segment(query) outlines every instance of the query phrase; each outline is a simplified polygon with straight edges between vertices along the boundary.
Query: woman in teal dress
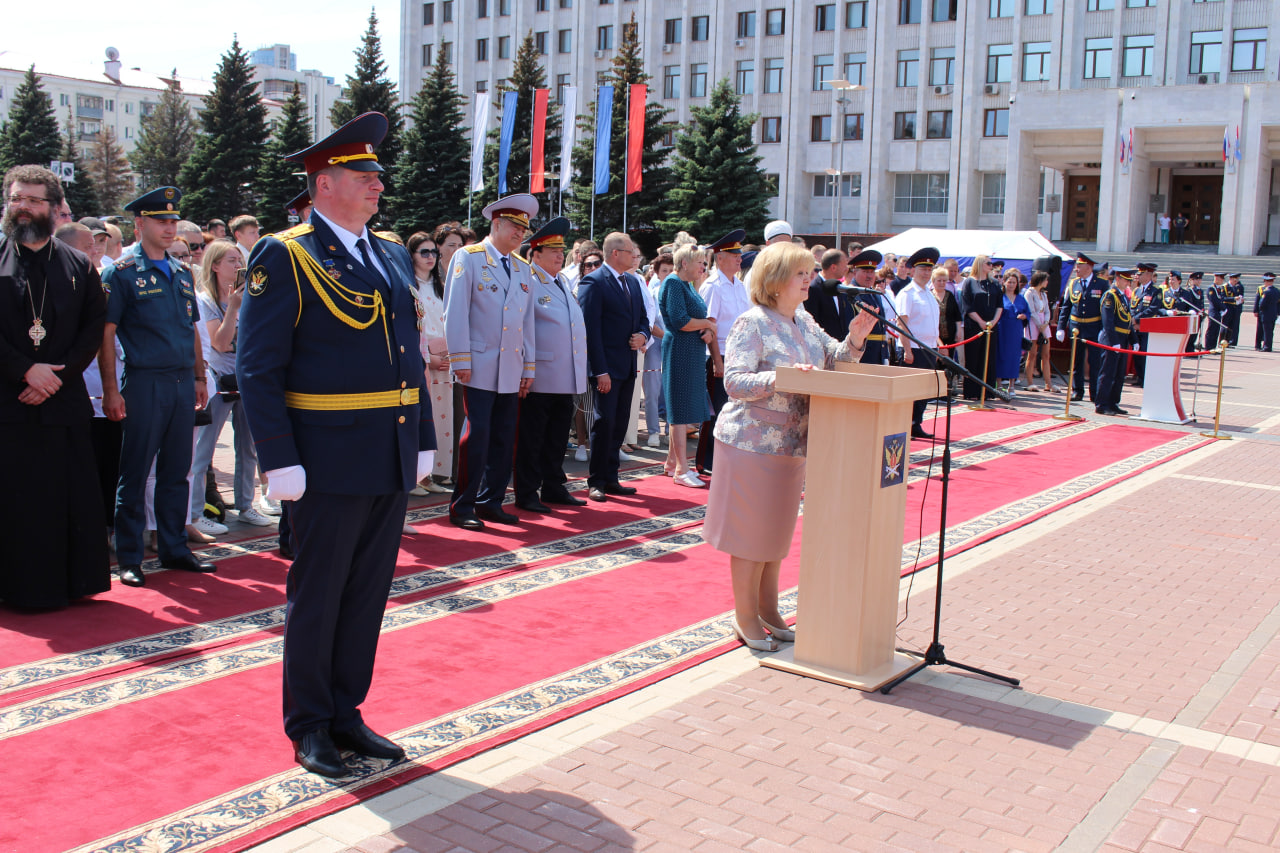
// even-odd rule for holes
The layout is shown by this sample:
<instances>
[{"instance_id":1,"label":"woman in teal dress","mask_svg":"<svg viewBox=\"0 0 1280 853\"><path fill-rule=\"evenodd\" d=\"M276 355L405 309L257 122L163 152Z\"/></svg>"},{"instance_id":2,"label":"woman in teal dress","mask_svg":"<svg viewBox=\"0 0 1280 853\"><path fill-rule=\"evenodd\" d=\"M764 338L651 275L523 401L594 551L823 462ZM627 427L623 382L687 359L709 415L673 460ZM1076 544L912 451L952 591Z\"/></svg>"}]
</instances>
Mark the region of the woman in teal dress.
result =
<instances>
[{"instance_id":1,"label":"woman in teal dress","mask_svg":"<svg viewBox=\"0 0 1280 853\"><path fill-rule=\"evenodd\" d=\"M674 256L675 270L663 281L659 293L659 307L667 333L663 339L663 390L669 427L669 446L665 469L676 484L700 489L706 483L688 468L686 440L688 425L701 423L711 417L705 381L706 341L716 335L715 321L707 318L707 307L696 291L707 272L706 252L693 245L679 247Z\"/></svg>"}]
</instances>

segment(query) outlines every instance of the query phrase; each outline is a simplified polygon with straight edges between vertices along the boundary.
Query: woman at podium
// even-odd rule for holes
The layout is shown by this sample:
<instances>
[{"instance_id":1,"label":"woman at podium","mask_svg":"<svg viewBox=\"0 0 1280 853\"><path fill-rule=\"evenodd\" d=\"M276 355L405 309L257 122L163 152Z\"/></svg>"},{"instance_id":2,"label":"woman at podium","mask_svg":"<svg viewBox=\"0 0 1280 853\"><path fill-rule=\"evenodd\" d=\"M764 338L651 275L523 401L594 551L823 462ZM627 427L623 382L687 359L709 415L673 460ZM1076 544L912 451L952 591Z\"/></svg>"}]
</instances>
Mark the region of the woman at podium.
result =
<instances>
[{"instance_id":1,"label":"woman at podium","mask_svg":"<svg viewBox=\"0 0 1280 853\"><path fill-rule=\"evenodd\" d=\"M795 639L778 610L780 564L791 548L804 480L809 404L807 396L775 391L775 367L784 366L831 369L835 361L856 362L877 319L873 314L858 312L842 342L830 337L803 308L813 270L812 255L802 247L788 242L767 246L757 257L747 289L753 306L735 321L726 341L724 380L729 399L714 428L716 473L712 481L703 534L706 542L729 555L735 610L735 633L749 648L768 651Z\"/></svg>"}]
</instances>

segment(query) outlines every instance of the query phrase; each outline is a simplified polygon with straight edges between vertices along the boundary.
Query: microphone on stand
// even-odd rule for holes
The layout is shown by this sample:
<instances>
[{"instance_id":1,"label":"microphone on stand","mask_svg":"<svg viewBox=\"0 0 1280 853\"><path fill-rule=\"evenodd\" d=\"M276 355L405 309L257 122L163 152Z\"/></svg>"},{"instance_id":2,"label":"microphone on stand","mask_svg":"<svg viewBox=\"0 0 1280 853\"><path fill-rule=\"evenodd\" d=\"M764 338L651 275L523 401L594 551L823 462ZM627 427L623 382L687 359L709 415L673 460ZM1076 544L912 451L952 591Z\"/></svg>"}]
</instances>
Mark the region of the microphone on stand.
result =
<instances>
[{"instance_id":1,"label":"microphone on stand","mask_svg":"<svg viewBox=\"0 0 1280 853\"><path fill-rule=\"evenodd\" d=\"M850 285L840 284L835 288L838 293L849 295L855 295L862 294L876 296L881 295L881 291L873 288L866 288Z\"/></svg>"}]
</instances>

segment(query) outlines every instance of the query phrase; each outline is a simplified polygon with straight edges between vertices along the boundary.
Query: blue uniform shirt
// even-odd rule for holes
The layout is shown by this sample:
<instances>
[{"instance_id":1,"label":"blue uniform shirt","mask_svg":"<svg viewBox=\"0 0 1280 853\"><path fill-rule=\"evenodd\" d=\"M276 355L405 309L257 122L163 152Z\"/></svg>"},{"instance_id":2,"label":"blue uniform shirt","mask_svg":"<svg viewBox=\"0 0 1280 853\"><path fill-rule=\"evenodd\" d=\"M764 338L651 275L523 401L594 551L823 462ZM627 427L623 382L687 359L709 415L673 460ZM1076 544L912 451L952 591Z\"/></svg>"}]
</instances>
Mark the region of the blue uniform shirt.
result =
<instances>
[{"instance_id":1,"label":"blue uniform shirt","mask_svg":"<svg viewBox=\"0 0 1280 853\"><path fill-rule=\"evenodd\" d=\"M195 360L194 349L195 323L198 313L192 273L186 265L168 256L162 261L153 261L146 256L141 245L136 245L102 273L103 284L109 291L106 322L118 325L117 334L125 355L126 370L193 370Z\"/></svg>"}]
</instances>

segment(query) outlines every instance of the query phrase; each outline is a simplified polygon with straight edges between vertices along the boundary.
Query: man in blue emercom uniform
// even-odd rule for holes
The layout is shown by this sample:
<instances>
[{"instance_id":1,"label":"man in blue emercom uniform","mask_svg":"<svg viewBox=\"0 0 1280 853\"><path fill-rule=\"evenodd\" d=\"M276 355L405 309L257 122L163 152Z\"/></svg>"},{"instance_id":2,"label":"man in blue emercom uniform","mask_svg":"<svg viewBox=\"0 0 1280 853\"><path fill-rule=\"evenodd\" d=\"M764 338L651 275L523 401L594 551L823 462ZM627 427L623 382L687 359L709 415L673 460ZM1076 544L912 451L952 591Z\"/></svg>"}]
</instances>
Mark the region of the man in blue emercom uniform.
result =
<instances>
[{"instance_id":1,"label":"man in blue emercom uniform","mask_svg":"<svg viewBox=\"0 0 1280 853\"><path fill-rule=\"evenodd\" d=\"M191 268L169 256L166 250L175 240L181 191L173 187L158 187L125 207L135 216L136 245L102 273L102 281L109 294L104 340L99 356L104 414L113 421L124 420L115 519L116 548L121 583L142 587L146 582L142 571L145 485L153 460L156 465L155 509L158 551L162 567L197 572L214 572L215 565L197 560L188 547L186 527L195 412L209 402L201 340L194 327L198 311ZM115 340L118 333L125 356L124 387L118 391Z\"/></svg>"},{"instance_id":2,"label":"man in blue emercom uniform","mask_svg":"<svg viewBox=\"0 0 1280 853\"><path fill-rule=\"evenodd\" d=\"M412 266L404 247L371 234L365 225L376 213L383 188L375 148L387 132L387 118L379 113L365 113L317 144L285 159L303 163L314 208L309 222L260 240L250 254L247 295L241 309L237 378L271 498L289 502L296 554L287 579L287 613L284 634L284 726L299 764L314 773L338 777L348 772L339 749L379 759L402 760L405 751L364 724L359 707L369 691L382 618L394 572L409 489L431 470L435 444L411 292Z\"/></svg>"}]
</instances>

